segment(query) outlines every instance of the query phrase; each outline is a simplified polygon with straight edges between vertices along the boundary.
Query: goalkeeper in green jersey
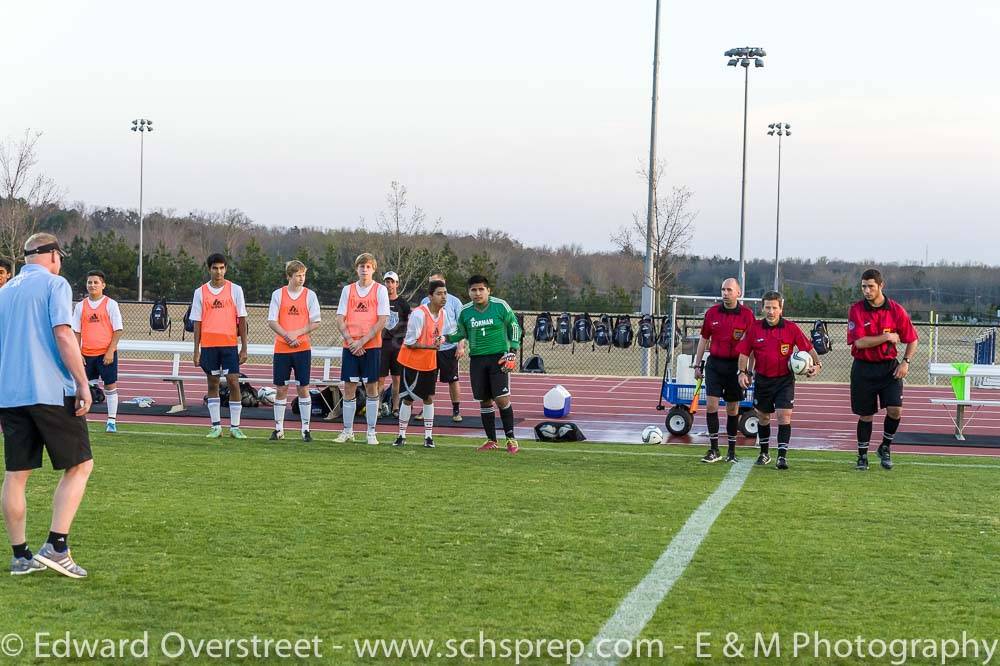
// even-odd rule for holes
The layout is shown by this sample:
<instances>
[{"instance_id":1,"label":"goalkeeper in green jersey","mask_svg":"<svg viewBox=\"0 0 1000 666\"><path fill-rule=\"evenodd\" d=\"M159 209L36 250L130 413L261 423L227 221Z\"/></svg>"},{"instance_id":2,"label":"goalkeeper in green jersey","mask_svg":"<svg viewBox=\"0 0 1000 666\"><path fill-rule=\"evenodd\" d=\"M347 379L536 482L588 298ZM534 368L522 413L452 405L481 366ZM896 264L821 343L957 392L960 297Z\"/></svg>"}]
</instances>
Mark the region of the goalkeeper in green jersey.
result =
<instances>
[{"instance_id":1,"label":"goalkeeper in green jersey","mask_svg":"<svg viewBox=\"0 0 1000 666\"><path fill-rule=\"evenodd\" d=\"M464 306L458 318L456 331L446 337L450 343L468 339L470 362L470 378L474 397L480 401L481 417L487 440L478 450L483 451L498 449L494 405L498 407L506 438L506 448L509 453L515 454L520 450L515 438L513 408L510 401L509 372L515 368L515 351L520 348L522 331L515 314L506 301L491 296L489 282L484 276L474 275L467 280L471 302Z\"/></svg>"}]
</instances>

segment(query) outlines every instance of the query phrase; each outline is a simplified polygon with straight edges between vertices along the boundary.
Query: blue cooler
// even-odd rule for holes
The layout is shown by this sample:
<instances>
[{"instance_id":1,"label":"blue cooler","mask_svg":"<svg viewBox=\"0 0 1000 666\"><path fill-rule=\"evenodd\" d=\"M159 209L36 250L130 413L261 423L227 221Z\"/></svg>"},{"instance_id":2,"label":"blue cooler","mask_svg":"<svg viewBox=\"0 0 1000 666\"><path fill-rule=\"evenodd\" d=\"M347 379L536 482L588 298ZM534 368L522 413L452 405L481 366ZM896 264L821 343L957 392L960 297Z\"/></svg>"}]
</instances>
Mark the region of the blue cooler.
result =
<instances>
[{"instance_id":1,"label":"blue cooler","mask_svg":"<svg viewBox=\"0 0 1000 666\"><path fill-rule=\"evenodd\" d=\"M563 418L569 415L571 406L571 394L561 385L557 385L545 394L543 401L543 409L544 415L548 418Z\"/></svg>"}]
</instances>

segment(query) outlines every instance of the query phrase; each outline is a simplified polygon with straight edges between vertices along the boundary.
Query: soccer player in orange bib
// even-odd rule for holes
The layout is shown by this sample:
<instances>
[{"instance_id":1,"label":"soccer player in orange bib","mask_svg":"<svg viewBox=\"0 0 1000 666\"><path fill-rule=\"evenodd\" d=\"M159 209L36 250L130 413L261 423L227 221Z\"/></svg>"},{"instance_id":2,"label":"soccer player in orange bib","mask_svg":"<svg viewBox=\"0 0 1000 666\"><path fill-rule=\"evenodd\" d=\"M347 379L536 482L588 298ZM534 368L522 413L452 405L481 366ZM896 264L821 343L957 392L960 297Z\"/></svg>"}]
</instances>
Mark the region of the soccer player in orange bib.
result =
<instances>
[{"instance_id":1,"label":"soccer player in orange bib","mask_svg":"<svg viewBox=\"0 0 1000 666\"><path fill-rule=\"evenodd\" d=\"M91 386L97 386L98 380L103 381L107 407L106 433L117 433L117 413L119 398L117 389L118 367L117 345L123 334L123 323L118 303L103 294L106 284L104 272L93 270L88 273L86 283L88 297L75 305L72 326L82 350L87 378Z\"/></svg>"},{"instance_id":2,"label":"soccer player in orange bib","mask_svg":"<svg viewBox=\"0 0 1000 666\"><path fill-rule=\"evenodd\" d=\"M375 282L373 278L377 265L374 255L363 253L356 258L355 263L358 280L343 288L337 310L337 323L343 339L341 379L344 383L343 402L343 415L344 431L334 440L339 443L354 441L353 423L356 412L356 388L359 383L364 383L366 395L367 444L377 446L376 425L378 414L378 379L382 341L381 335L390 311L388 291L385 286Z\"/></svg>"},{"instance_id":3,"label":"soccer player in orange bib","mask_svg":"<svg viewBox=\"0 0 1000 666\"><path fill-rule=\"evenodd\" d=\"M248 439L239 429L242 406L239 382L239 366L247 360L248 338L246 318L247 312L242 288L225 279L226 269L226 259L222 254L214 253L206 261L212 279L194 292L190 318L194 323L194 364L205 372L207 379L207 404L211 421L211 427L207 438L218 438L222 436L220 395L219 390L221 377L225 376L229 388L230 436L236 439ZM242 340L242 344L237 348L238 340Z\"/></svg>"},{"instance_id":4,"label":"soccer player in orange bib","mask_svg":"<svg viewBox=\"0 0 1000 666\"><path fill-rule=\"evenodd\" d=\"M429 284L428 291L429 302L411 311L398 361L401 367L400 388L399 435L393 445L399 447L405 445L406 431L414 400L420 399L423 403L424 448L434 448L433 434L434 407L433 402L437 380L438 365L437 356L445 334L450 332L455 328L445 309L448 294L445 282L433 279Z\"/></svg>"},{"instance_id":5,"label":"soccer player in orange bib","mask_svg":"<svg viewBox=\"0 0 1000 666\"><path fill-rule=\"evenodd\" d=\"M277 393L274 408L275 428L269 438L270 442L284 438L284 418L287 402L288 382L294 369L299 401L302 441L311 442L310 425L312 404L309 391L310 382L311 352L310 333L319 327L321 320L320 306L316 293L305 287L307 267L300 261L293 260L286 263L287 286L274 291L271 298L268 317L268 325L276 334L274 345L273 378Z\"/></svg>"}]
</instances>

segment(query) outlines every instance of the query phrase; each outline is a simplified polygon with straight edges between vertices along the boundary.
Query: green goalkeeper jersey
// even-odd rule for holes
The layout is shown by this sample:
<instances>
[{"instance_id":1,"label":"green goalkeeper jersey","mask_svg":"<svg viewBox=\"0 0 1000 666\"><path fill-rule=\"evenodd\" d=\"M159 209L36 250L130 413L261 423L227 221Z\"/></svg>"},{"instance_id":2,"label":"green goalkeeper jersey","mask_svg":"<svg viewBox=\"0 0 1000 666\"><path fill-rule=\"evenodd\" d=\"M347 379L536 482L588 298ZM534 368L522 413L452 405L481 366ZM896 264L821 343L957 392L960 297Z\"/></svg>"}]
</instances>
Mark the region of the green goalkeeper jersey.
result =
<instances>
[{"instance_id":1,"label":"green goalkeeper jersey","mask_svg":"<svg viewBox=\"0 0 1000 666\"><path fill-rule=\"evenodd\" d=\"M482 356L496 354L502 354L520 347L521 337L521 328L514 313L506 301L491 296L484 311L480 311L472 301L464 306L456 323L457 330L447 336L449 342L457 342L466 338L469 342L469 356Z\"/></svg>"}]
</instances>

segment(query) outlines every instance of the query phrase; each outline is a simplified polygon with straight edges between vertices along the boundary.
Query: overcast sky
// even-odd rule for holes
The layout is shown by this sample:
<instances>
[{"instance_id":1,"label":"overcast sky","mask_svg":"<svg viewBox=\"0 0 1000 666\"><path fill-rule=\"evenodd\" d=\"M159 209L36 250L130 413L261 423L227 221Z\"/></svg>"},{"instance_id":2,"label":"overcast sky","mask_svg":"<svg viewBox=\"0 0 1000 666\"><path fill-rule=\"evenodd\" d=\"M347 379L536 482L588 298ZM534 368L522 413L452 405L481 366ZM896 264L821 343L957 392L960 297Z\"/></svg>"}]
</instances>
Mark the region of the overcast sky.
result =
<instances>
[{"instance_id":1,"label":"overcast sky","mask_svg":"<svg viewBox=\"0 0 1000 666\"><path fill-rule=\"evenodd\" d=\"M394 178L408 186L411 200L450 230L496 227L531 245L577 243L588 249L610 249L610 234L645 206L645 183L635 174L648 155L654 0L477 2L450 0L358 2L31 2L0 0L4 27L1 54L0 137L18 136L27 126L41 130L40 165L66 192L67 203L137 207L139 137L128 130L133 117L152 118L157 131L146 137L145 207L186 211L237 208L266 225L356 226L359 217L374 219ZM782 199L783 255L883 260L980 261L996 264L1000 239L1000 90L992 50L1000 29L1000 3L990 0L800 3L662 2L659 155L667 162L667 184L689 186L698 215L692 252L735 256L738 252L743 94L742 71L726 67L725 49L748 45L767 49L766 68L750 70L749 256L773 257L777 144L765 126L780 119L793 125L783 150Z\"/></svg>"}]
</instances>

